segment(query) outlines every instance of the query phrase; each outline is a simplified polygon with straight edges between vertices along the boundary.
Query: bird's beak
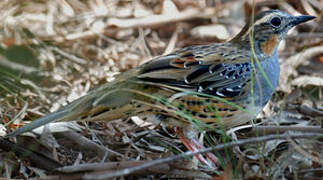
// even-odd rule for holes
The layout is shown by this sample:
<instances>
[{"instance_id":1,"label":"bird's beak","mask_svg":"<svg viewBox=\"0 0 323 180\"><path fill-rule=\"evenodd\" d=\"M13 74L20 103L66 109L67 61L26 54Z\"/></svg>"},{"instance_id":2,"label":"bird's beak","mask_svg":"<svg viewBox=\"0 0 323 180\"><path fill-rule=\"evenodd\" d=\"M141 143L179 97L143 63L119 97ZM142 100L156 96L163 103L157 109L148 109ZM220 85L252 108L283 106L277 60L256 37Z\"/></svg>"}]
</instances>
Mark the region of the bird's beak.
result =
<instances>
[{"instance_id":1,"label":"bird's beak","mask_svg":"<svg viewBox=\"0 0 323 180\"><path fill-rule=\"evenodd\" d=\"M299 16L294 17L294 18L291 23L295 26L302 23L306 22L315 18L316 18L315 16L303 15Z\"/></svg>"}]
</instances>

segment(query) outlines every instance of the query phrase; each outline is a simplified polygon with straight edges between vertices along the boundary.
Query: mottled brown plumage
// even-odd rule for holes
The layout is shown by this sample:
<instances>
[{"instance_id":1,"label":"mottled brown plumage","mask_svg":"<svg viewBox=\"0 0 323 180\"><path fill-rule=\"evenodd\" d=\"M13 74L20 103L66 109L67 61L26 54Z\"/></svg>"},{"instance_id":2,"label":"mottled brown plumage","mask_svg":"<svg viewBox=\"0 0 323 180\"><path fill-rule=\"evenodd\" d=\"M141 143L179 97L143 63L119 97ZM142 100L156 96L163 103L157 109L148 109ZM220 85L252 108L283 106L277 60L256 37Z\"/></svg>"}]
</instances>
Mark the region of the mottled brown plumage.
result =
<instances>
[{"instance_id":1,"label":"mottled brown plumage","mask_svg":"<svg viewBox=\"0 0 323 180\"><path fill-rule=\"evenodd\" d=\"M33 129L50 122L57 121L85 120L92 121L108 121L138 115L160 115L172 121L164 120L170 124L185 127L191 117L202 122L217 125L219 121L227 127L232 127L247 122L260 112L273 93L279 78L279 66L277 52L278 45L289 29L298 24L314 18L310 16L300 16L296 17L277 10L273 10L260 13L256 17L254 23L249 22L235 38L225 43L194 46L184 48L167 55L158 57L143 65L117 76L115 81L104 85L92 91L58 111L41 118L8 135L14 136ZM259 69L263 69L269 80L268 82ZM260 60L260 68L254 60ZM254 49L250 45L254 43Z\"/></svg>"}]
</instances>

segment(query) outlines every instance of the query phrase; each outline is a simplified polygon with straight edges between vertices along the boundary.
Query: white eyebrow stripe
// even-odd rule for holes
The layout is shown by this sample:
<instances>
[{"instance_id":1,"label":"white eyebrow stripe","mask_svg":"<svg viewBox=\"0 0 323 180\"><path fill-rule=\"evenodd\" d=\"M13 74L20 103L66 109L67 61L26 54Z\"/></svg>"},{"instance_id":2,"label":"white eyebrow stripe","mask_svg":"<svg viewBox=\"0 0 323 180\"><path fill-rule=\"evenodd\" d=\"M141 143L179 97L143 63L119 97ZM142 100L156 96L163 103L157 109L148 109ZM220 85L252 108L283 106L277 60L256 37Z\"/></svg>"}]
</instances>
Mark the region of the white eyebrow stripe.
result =
<instances>
[{"instance_id":1,"label":"white eyebrow stripe","mask_svg":"<svg viewBox=\"0 0 323 180\"><path fill-rule=\"evenodd\" d=\"M262 23L266 22L274 16L278 15L276 14L269 14L265 16L255 22L254 22L253 26L258 25ZM250 32L252 28L252 26L250 26L247 32L247 34L250 33Z\"/></svg>"},{"instance_id":2,"label":"white eyebrow stripe","mask_svg":"<svg viewBox=\"0 0 323 180\"><path fill-rule=\"evenodd\" d=\"M256 25L266 22L274 16L278 15L276 14L269 14L265 16L255 22L254 25Z\"/></svg>"}]
</instances>

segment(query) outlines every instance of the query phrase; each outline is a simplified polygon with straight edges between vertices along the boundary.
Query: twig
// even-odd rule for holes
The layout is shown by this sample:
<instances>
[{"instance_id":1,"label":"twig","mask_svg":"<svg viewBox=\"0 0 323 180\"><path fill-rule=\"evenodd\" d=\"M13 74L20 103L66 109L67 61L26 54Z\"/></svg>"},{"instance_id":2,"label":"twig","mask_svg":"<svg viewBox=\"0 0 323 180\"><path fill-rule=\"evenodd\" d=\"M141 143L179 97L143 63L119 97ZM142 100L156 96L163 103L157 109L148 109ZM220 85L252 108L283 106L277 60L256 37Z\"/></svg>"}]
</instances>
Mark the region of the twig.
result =
<instances>
[{"instance_id":1,"label":"twig","mask_svg":"<svg viewBox=\"0 0 323 180\"><path fill-rule=\"evenodd\" d=\"M103 146L101 146L97 144L83 136L75 132L71 131L66 131L68 132L61 132L56 134L62 135L65 138L69 139L76 143L75 145L79 147L82 150L87 150L91 152L95 152L101 157L103 157L107 155L108 153L108 156L114 155L118 156L123 157L123 155L119 153L109 149Z\"/></svg>"},{"instance_id":2,"label":"twig","mask_svg":"<svg viewBox=\"0 0 323 180\"><path fill-rule=\"evenodd\" d=\"M112 173L120 169L128 168L132 168L137 166L141 166L149 162L150 161L145 160L141 161L127 161L119 162L97 163L92 163L77 165L67 166L56 169L60 172L65 173L74 173L72 174L92 171L95 171L90 174L97 176L98 175L107 174L105 173L110 172ZM181 175L187 177L193 177L205 179L209 179L212 178L208 175L204 173L199 171L195 171L191 169L187 170L182 169L187 164L182 161L177 161L170 164L159 164L155 166L154 166L134 172L132 175L136 174L141 175L156 174L179 175Z\"/></svg>"},{"instance_id":3,"label":"twig","mask_svg":"<svg viewBox=\"0 0 323 180\"><path fill-rule=\"evenodd\" d=\"M185 157L192 156L196 154L204 153L212 151L217 151L222 149L227 148L244 145L268 141L277 139L298 138L296 139L305 138L314 138L320 136L318 135L323 136L323 133L306 133L302 134L295 134L287 136L284 134L271 135L265 136L246 139L228 143L224 144L220 144L214 147L211 147L194 152L189 151L179 155L173 156L167 158L155 160L142 165L130 168L125 169L115 172L111 172L105 173L101 175L94 174L94 175L90 173L85 174L82 178L85 179L105 179L123 176L131 174L137 171L138 171L161 164L170 162L172 161L181 159Z\"/></svg>"},{"instance_id":4,"label":"twig","mask_svg":"<svg viewBox=\"0 0 323 180\"><path fill-rule=\"evenodd\" d=\"M169 14L153 15L145 17L137 18L126 19L112 18L109 19L105 27L117 27L116 30L121 29L133 28L146 27L158 26L163 25L169 23L175 23L181 21L189 20L195 18L211 18L214 14L215 13L213 8L209 8L211 9L205 9L202 11L198 9L188 9L175 14ZM103 28L98 28L94 30L90 30L79 33L70 34L65 37L68 40L73 40L77 39L90 37L99 34L103 34L104 32L107 28L101 27ZM111 32L113 28L109 28Z\"/></svg>"},{"instance_id":5,"label":"twig","mask_svg":"<svg viewBox=\"0 0 323 180\"><path fill-rule=\"evenodd\" d=\"M0 149L2 149L5 151L9 152L13 152L21 159L29 160L33 166L37 167L38 168L44 169L51 172L54 171L56 170L54 169L61 167L62 165L58 162L43 155L37 152L32 151L9 141L9 140L4 138L0 138Z\"/></svg>"},{"instance_id":6,"label":"twig","mask_svg":"<svg viewBox=\"0 0 323 180\"><path fill-rule=\"evenodd\" d=\"M128 168L139 166L149 162L150 161L124 161L122 162L117 162L97 163L91 163L76 165L62 167L57 169L59 172L68 173L72 173L89 171L93 171L114 170ZM153 167L151 167L147 170L151 171L151 169L155 169L156 172L157 170L157 169L161 172L165 172L170 170L170 168L168 164L162 164L164 165L160 165Z\"/></svg>"},{"instance_id":7,"label":"twig","mask_svg":"<svg viewBox=\"0 0 323 180\"><path fill-rule=\"evenodd\" d=\"M275 134L280 133L280 134L284 133L288 131L295 131L311 133L323 133L323 128L322 128L319 126L257 126L253 127L250 133L250 134L255 135L253 134L262 135Z\"/></svg>"},{"instance_id":8,"label":"twig","mask_svg":"<svg viewBox=\"0 0 323 180\"><path fill-rule=\"evenodd\" d=\"M74 55L70 54L67 53L56 47L49 47L49 49L63 56L76 63L81 64L86 64L87 62L87 61Z\"/></svg>"},{"instance_id":9,"label":"twig","mask_svg":"<svg viewBox=\"0 0 323 180\"><path fill-rule=\"evenodd\" d=\"M209 9L203 9L205 10L201 11L198 9L192 9L190 8L188 9L175 14L169 14L153 15L141 18L124 19L112 18L108 20L107 25L108 26L115 26L119 28L132 28L145 27L150 26L148 27L170 23L174 23L180 21L184 21L190 19L201 17L210 17L215 14L214 13L214 9L213 8Z\"/></svg>"},{"instance_id":10,"label":"twig","mask_svg":"<svg viewBox=\"0 0 323 180\"><path fill-rule=\"evenodd\" d=\"M304 114L306 115L319 117L323 117L323 111L318 110L311 107L305 104L303 104L299 107L299 111Z\"/></svg>"}]
</instances>

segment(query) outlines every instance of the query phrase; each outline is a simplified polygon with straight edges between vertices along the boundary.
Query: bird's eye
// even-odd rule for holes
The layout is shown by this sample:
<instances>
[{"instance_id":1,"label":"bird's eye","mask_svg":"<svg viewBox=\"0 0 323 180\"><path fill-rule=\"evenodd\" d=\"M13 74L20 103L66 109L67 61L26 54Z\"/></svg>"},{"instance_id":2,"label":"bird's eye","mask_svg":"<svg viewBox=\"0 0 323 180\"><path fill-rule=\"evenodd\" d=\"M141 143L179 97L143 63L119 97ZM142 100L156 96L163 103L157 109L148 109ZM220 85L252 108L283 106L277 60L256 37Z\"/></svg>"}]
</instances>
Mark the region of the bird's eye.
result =
<instances>
[{"instance_id":1,"label":"bird's eye","mask_svg":"<svg viewBox=\"0 0 323 180\"><path fill-rule=\"evenodd\" d=\"M275 27L279 27L281 24L281 19L278 17L273 17L270 22L271 25Z\"/></svg>"}]
</instances>

